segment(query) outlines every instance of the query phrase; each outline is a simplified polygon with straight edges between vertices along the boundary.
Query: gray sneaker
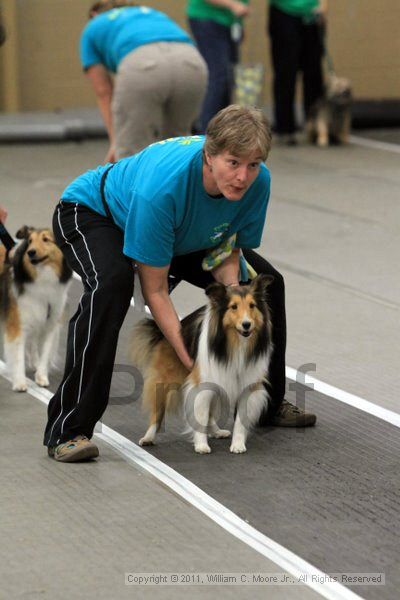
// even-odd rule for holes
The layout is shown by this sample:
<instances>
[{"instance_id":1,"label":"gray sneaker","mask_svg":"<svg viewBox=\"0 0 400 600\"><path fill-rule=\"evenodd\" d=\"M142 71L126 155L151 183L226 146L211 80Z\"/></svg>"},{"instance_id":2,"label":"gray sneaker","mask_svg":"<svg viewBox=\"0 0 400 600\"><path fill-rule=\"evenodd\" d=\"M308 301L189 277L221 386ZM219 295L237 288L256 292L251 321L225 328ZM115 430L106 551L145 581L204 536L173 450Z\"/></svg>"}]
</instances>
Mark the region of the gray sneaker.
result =
<instances>
[{"instance_id":1,"label":"gray sneaker","mask_svg":"<svg viewBox=\"0 0 400 600\"><path fill-rule=\"evenodd\" d=\"M274 426L289 427L306 427L315 425L317 416L315 414L306 412L297 407L286 400L283 401L275 416L271 420L270 424Z\"/></svg>"},{"instance_id":2,"label":"gray sneaker","mask_svg":"<svg viewBox=\"0 0 400 600\"><path fill-rule=\"evenodd\" d=\"M99 451L97 446L85 436L81 435L78 435L71 440L55 446L48 446L48 455L57 461L62 462L74 462L92 459L99 456Z\"/></svg>"}]
</instances>

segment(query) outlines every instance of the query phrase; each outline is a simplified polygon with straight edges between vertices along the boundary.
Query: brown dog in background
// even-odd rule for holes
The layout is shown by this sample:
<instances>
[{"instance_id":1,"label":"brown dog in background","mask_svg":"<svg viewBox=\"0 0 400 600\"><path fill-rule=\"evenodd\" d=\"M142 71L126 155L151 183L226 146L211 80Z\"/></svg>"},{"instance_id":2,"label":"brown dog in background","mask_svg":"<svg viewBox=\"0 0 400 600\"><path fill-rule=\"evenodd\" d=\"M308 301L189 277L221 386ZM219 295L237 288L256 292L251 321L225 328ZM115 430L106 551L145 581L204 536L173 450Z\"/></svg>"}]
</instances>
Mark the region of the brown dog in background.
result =
<instances>
[{"instance_id":1,"label":"brown dog in background","mask_svg":"<svg viewBox=\"0 0 400 600\"><path fill-rule=\"evenodd\" d=\"M348 79L331 74L329 77L324 97L318 100L311 110L307 120L306 129L308 139L310 143L315 143L319 147L327 147L329 143L338 144L348 144L351 124L351 110L352 100L351 85Z\"/></svg>"}]
</instances>

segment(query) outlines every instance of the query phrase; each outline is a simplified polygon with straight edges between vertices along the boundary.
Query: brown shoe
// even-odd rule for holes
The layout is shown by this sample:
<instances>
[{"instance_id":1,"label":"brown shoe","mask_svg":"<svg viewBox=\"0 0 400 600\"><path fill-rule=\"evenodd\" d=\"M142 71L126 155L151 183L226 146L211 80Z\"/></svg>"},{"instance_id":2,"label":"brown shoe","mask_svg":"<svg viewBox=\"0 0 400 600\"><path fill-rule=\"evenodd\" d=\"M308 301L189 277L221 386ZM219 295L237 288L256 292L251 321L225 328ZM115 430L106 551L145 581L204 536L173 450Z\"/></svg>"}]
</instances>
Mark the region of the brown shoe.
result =
<instances>
[{"instance_id":1,"label":"brown shoe","mask_svg":"<svg viewBox=\"0 0 400 600\"><path fill-rule=\"evenodd\" d=\"M306 427L315 425L317 416L312 413L308 413L303 411L299 408L286 400L283 401L275 416L271 420L270 424L274 426L289 427Z\"/></svg>"},{"instance_id":2,"label":"brown shoe","mask_svg":"<svg viewBox=\"0 0 400 600\"><path fill-rule=\"evenodd\" d=\"M48 455L57 461L62 462L74 462L92 459L99 456L99 451L97 446L85 436L81 435L78 435L71 440L52 447L48 446Z\"/></svg>"}]
</instances>

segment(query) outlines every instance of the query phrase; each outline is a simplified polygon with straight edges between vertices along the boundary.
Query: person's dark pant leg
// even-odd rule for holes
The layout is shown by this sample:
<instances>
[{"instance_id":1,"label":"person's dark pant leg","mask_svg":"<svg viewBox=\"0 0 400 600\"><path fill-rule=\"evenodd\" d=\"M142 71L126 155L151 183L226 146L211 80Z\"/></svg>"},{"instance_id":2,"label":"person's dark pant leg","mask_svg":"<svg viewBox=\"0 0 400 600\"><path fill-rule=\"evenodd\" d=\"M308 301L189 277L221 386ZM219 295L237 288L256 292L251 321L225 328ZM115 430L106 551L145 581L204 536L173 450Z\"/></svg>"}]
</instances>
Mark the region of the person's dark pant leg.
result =
<instances>
[{"instance_id":1,"label":"person's dark pant leg","mask_svg":"<svg viewBox=\"0 0 400 600\"><path fill-rule=\"evenodd\" d=\"M48 446L55 446L81 434L91 439L96 422L102 417L107 405L119 332L129 306L133 291L134 273L130 260L122 254L123 233L107 218L77 204L62 202L57 207L53 221L55 237L69 264L82 278L84 289L78 308L69 325L65 371L61 384L48 405L48 420L43 443Z\"/></svg>"},{"instance_id":2,"label":"person's dark pant leg","mask_svg":"<svg viewBox=\"0 0 400 600\"><path fill-rule=\"evenodd\" d=\"M198 49L206 62L209 73L208 87L203 103L199 120L199 133L204 133L209 121L217 112L230 104L234 82L233 69L233 63L235 62L237 49L235 43L231 40L230 28L210 20L190 19L189 24L197 45Z\"/></svg>"},{"instance_id":3,"label":"person's dark pant leg","mask_svg":"<svg viewBox=\"0 0 400 600\"><path fill-rule=\"evenodd\" d=\"M286 321L285 298L285 289L283 276L267 261L261 256L252 250L245 250L243 252L247 262L253 267L258 274L266 274L274 276L274 281L267 287L267 300L271 312L272 328L272 340L274 348L271 358L268 375L269 382L266 386L270 398L267 411L260 419L260 425L268 423L271 418L275 415L284 398L286 385L285 365L286 343Z\"/></svg>"},{"instance_id":4,"label":"person's dark pant leg","mask_svg":"<svg viewBox=\"0 0 400 600\"><path fill-rule=\"evenodd\" d=\"M285 290L283 277L268 261L252 250L242 250L245 258L258 274L266 274L274 276L274 280L268 287L268 303L271 312L272 326L272 339L274 350L271 359L268 376L269 383L266 387L270 398L267 411L261 416L260 425L266 425L276 413L284 398L286 385L285 367L286 335ZM171 262L171 272L180 280L184 280L203 289L215 280L211 274L202 270L201 263L204 256L204 251L176 257Z\"/></svg>"},{"instance_id":5,"label":"person's dark pant leg","mask_svg":"<svg viewBox=\"0 0 400 600\"><path fill-rule=\"evenodd\" d=\"M319 23L315 22L303 25L303 41L301 59L301 69L303 73L303 96L304 114L307 119L311 108L317 100L321 98L323 94L323 76L322 65L323 47L322 38L323 32Z\"/></svg>"},{"instance_id":6,"label":"person's dark pant leg","mask_svg":"<svg viewBox=\"0 0 400 600\"><path fill-rule=\"evenodd\" d=\"M301 36L302 23L300 18L289 15L270 5L269 16L269 31L271 43L271 55L274 74L273 83L274 117L274 124L277 134L291 134L296 131L295 108L295 93L297 73L300 67L300 58L302 41Z\"/></svg>"}]
</instances>

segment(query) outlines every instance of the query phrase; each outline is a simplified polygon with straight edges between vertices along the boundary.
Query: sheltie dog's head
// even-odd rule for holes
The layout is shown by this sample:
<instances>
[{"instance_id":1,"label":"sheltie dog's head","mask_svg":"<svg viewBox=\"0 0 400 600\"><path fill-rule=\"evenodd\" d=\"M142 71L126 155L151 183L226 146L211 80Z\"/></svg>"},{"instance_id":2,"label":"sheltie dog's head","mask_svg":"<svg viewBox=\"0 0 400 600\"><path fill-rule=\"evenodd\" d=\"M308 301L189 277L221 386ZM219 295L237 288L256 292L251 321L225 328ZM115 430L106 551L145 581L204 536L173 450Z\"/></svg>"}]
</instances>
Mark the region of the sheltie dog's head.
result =
<instances>
[{"instance_id":1,"label":"sheltie dog's head","mask_svg":"<svg viewBox=\"0 0 400 600\"><path fill-rule=\"evenodd\" d=\"M209 341L209 350L217 359L226 360L246 341L246 353L249 359L257 359L261 354L265 354L271 346L271 322L270 313L267 301L267 287L273 282L273 277L262 274L254 279L250 285L234 287L226 287L219 283L213 283L207 287L206 292L210 302Z\"/></svg>"},{"instance_id":2,"label":"sheltie dog's head","mask_svg":"<svg viewBox=\"0 0 400 600\"><path fill-rule=\"evenodd\" d=\"M351 93L352 93L350 80L343 77L338 77L333 74L328 77L328 80L326 86L326 99L334 106L348 106L352 100Z\"/></svg>"},{"instance_id":3,"label":"sheltie dog's head","mask_svg":"<svg viewBox=\"0 0 400 600\"><path fill-rule=\"evenodd\" d=\"M16 232L16 238L22 240L11 254L11 261L14 273L14 280L20 292L22 292L24 283L28 283L34 281L37 277L39 269L43 266L48 266L52 268L59 279L60 283L64 283L70 279L72 272L67 264L63 255L56 243L52 232L49 228L36 229L32 227L24 226Z\"/></svg>"}]
</instances>

